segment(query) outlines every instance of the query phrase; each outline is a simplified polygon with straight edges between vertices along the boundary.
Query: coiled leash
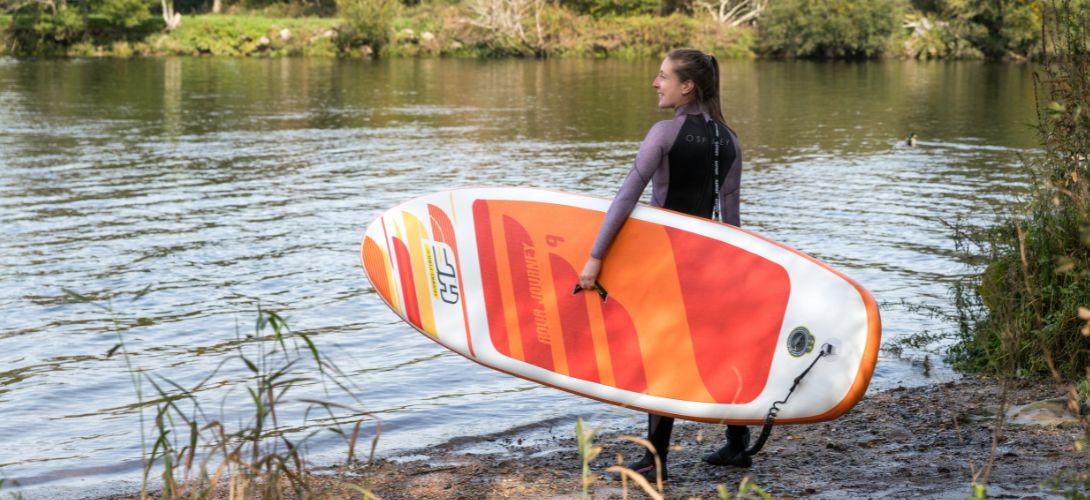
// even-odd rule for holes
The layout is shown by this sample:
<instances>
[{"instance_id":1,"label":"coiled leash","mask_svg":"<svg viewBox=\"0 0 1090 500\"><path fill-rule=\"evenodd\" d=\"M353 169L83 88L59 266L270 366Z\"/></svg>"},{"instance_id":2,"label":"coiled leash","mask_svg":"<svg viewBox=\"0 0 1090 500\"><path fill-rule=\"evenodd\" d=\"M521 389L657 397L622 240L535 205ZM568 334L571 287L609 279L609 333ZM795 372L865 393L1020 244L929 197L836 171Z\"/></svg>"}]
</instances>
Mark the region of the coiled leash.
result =
<instances>
[{"instance_id":1,"label":"coiled leash","mask_svg":"<svg viewBox=\"0 0 1090 500\"><path fill-rule=\"evenodd\" d=\"M757 440L751 448L747 449L744 453L751 456L754 455L760 451L770 435L775 420L780 410L779 405L785 404L804 377L808 374L817 362L823 357L833 353L833 346L827 343L822 345L821 350L808 367L799 375L794 380L792 385L784 399L773 403L765 419L765 423Z\"/></svg>"}]
</instances>

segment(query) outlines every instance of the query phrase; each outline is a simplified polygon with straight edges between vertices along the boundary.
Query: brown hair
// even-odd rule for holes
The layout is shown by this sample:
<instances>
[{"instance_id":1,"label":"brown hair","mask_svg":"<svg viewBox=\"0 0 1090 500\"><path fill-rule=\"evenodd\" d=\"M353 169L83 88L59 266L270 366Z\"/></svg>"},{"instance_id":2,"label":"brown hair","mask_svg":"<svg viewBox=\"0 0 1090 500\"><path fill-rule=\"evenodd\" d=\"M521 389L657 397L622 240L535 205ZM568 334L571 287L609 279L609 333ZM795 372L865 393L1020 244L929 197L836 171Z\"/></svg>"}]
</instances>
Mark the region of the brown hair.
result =
<instances>
[{"instance_id":1,"label":"brown hair","mask_svg":"<svg viewBox=\"0 0 1090 500\"><path fill-rule=\"evenodd\" d=\"M692 80L696 93L695 102L702 105L711 117L720 123L727 125L722 113L719 88L719 65L714 56L695 49L675 49L667 54L667 58L674 62L674 71L682 82Z\"/></svg>"}]
</instances>

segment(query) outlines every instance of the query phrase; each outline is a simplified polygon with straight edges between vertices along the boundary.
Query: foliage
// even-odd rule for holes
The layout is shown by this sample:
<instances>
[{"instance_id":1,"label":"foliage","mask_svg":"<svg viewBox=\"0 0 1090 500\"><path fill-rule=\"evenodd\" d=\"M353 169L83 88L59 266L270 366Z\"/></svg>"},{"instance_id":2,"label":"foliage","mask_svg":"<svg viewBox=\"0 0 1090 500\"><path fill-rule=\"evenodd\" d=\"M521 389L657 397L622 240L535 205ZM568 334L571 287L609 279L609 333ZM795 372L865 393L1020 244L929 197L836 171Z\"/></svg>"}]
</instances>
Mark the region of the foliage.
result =
<instances>
[{"instance_id":1,"label":"foliage","mask_svg":"<svg viewBox=\"0 0 1090 500\"><path fill-rule=\"evenodd\" d=\"M961 367L1010 375L1054 376L1068 381L1082 377L1090 366L1090 330L1080 331L1086 323L1079 316L1079 308L1090 305L1090 184L1087 158L1090 153L1090 70L1090 34L1084 28L1089 21L1067 13L1045 22L1058 53L1048 58L1039 70L1048 96L1038 128L1044 150L1042 157L1026 161L1037 177L1034 188L1022 209L981 235L972 237L988 258L988 266L967 285L960 288L959 305L978 320L968 328L952 354Z\"/></svg>"},{"instance_id":2,"label":"foliage","mask_svg":"<svg viewBox=\"0 0 1090 500\"><path fill-rule=\"evenodd\" d=\"M1040 38L1041 14L1041 0L992 0L973 2L974 14L973 19L987 30L987 35L978 40L983 51L991 57L1000 57L1009 52L1022 55L1035 51Z\"/></svg>"},{"instance_id":3,"label":"foliage","mask_svg":"<svg viewBox=\"0 0 1090 500\"><path fill-rule=\"evenodd\" d=\"M93 3L94 7L90 11L88 16L90 23L100 23L105 26L120 31L130 30L139 27L151 18L149 3L145 0L98 0Z\"/></svg>"},{"instance_id":4,"label":"foliage","mask_svg":"<svg viewBox=\"0 0 1090 500\"><path fill-rule=\"evenodd\" d=\"M15 55L65 55L68 47L82 43L96 43L109 44L119 40L136 40L162 28L162 22L151 17L148 0L92 0L75 3L36 0L20 4L12 13L12 20L7 30L8 45Z\"/></svg>"},{"instance_id":5,"label":"foliage","mask_svg":"<svg viewBox=\"0 0 1090 500\"><path fill-rule=\"evenodd\" d=\"M901 17L901 3L897 0L876 0L865 2L846 0L782 0L773 3L760 19L761 37L760 46L763 53L781 57L838 58L870 58L880 56L886 47Z\"/></svg>"},{"instance_id":6,"label":"foliage","mask_svg":"<svg viewBox=\"0 0 1090 500\"><path fill-rule=\"evenodd\" d=\"M366 413L310 396L294 401L288 395L301 386L318 386L328 397L330 384L358 402L345 374L319 351L309 335L292 331L282 316L259 306L253 334L235 338L226 345L236 353L190 388L134 365L124 337L125 327L111 300L97 301L67 288L63 292L76 301L102 309L110 316L118 342L104 354L108 358L118 353L132 382L139 409L143 476L139 498L150 498L151 474L158 472L162 489L155 496L161 498L207 498L226 487L231 498L284 498L286 488L294 498L321 497L329 493L308 471L305 450L308 441L322 431L331 431L345 440L349 464L357 460L355 447ZM247 402L250 418L231 423L218 418L204 406L201 394L208 389L234 383L246 384L244 396L235 399ZM229 361L236 361L238 375L220 374ZM151 290L151 285L132 295L131 301L137 301ZM145 419L145 407L155 407L150 425ZM378 437L377 432L366 461L372 462ZM153 389L152 400L145 399L145 387ZM351 415L349 421L339 415L346 412ZM364 498L373 495L363 490Z\"/></svg>"},{"instance_id":7,"label":"foliage","mask_svg":"<svg viewBox=\"0 0 1090 500\"><path fill-rule=\"evenodd\" d=\"M738 491L732 494L725 485L718 485L716 490L720 500L769 500L773 497L759 486L752 478L753 477L748 475L743 477L738 487Z\"/></svg>"},{"instance_id":8,"label":"foliage","mask_svg":"<svg viewBox=\"0 0 1090 500\"><path fill-rule=\"evenodd\" d=\"M577 12L590 15L595 17L612 16L645 15L657 14L664 11L665 7L661 5L659 0L567 0L562 4Z\"/></svg>"},{"instance_id":9,"label":"foliage","mask_svg":"<svg viewBox=\"0 0 1090 500\"><path fill-rule=\"evenodd\" d=\"M770 0L695 0L694 5L706 10L717 23L724 24L734 27L752 24L764 11L768 6Z\"/></svg>"},{"instance_id":10,"label":"foliage","mask_svg":"<svg viewBox=\"0 0 1090 500\"><path fill-rule=\"evenodd\" d=\"M970 41L981 38L985 35L983 27L976 24L959 22L957 17L943 18L933 14L915 11L906 14L903 27L906 31L901 46L905 57L915 59L976 59L984 57L983 53Z\"/></svg>"},{"instance_id":11,"label":"foliage","mask_svg":"<svg viewBox=\"0 0 1090 500\"><path fill-rule=\"evenodd\" d=\"M175 54L179 55L202 54L225 56L253 55L260 56L302 55L315 52L328 55L336 35L336 20L316 18L279 19L237 15L231 16L207 15L190 17L173 34L154 37L149 40L149 50L153 53Z\"/></svg>"},{"instance_id":12,"label":"foliage","mask_svg":"<svg viewBox=\"0 0 1090 500\"><path fill-rule=\"evenodd\" d=\"M357 46L368 45L376 54L389 40L392 23L397 13L399 5L397 0L336 0L337 14L344 20L344 25L337 43L344 50Z\"/></svg>"}]
</instances>

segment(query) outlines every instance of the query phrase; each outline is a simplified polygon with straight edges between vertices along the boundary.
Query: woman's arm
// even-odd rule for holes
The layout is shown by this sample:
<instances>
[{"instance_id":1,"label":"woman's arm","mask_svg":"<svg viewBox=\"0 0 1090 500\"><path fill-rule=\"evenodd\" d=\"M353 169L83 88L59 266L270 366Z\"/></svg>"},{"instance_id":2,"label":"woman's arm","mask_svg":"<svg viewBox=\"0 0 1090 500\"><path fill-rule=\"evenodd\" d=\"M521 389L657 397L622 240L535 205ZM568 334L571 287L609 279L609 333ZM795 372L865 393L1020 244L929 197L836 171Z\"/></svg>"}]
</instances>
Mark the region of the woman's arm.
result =
<instances>
[{"instance_id":1,"label":"woman's arm","mask_svg":"<svg viewBox=\"0 0 1090 500\"><path fill-rule=\"evenodd\" d=\"M655 171L662 163L662 159L667 153L664 137L669 121L664 121L656 124L650 129L641 146L634 163L613 200L608 210L588 260L580 276L580 286L586 289L593 289L602 265L602 260L623 224L631 213Z\"/></svg>"}]
</instances>

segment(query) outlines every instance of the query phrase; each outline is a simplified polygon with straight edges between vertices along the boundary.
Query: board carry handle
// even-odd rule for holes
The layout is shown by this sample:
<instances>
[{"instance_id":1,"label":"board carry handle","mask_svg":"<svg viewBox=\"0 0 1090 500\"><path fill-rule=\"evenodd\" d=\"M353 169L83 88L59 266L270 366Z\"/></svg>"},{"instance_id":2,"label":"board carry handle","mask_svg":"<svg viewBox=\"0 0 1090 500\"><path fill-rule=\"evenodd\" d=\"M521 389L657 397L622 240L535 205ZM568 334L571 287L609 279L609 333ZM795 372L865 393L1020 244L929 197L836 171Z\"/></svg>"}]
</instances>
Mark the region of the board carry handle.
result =
<instances>
[{"instance_id":1,"label":"board carry handle","mask_svg":"<svg viewBox=\"0 0 1090 500\"><path fill-rule=\"evenodd\" d=\"M608 293L604 287L596 280L594 289L595 289L603 302L607 301ZM582 286L577 283L573 289L572 296L584 290Z\"/></svg>"}]
</instances>

